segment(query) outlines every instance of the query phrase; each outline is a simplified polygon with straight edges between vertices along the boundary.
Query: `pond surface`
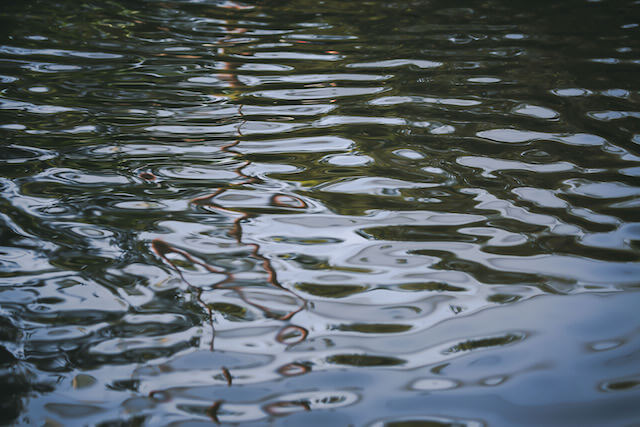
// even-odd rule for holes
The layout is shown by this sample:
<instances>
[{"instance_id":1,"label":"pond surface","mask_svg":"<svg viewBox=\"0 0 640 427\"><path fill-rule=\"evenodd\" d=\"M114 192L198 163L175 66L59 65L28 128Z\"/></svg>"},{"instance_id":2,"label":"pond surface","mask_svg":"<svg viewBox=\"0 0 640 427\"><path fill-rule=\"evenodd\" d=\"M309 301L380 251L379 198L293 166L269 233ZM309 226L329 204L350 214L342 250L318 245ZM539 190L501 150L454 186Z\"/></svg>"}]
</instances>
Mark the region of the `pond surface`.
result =
<instances>
[{"instance_id":1,"label":"pond surface","mask_svg":"<svg viewBox=\"0 0 640 427\"><path fill-rule=\"evenodd\" d=\"M226 424L295 426L524 425L628 425L640 422L640 41L640 2L636 1L306 1L39 1L3 2L0 22L0 422L34 425L195 425Z\"/></svg>"}]
</instances>

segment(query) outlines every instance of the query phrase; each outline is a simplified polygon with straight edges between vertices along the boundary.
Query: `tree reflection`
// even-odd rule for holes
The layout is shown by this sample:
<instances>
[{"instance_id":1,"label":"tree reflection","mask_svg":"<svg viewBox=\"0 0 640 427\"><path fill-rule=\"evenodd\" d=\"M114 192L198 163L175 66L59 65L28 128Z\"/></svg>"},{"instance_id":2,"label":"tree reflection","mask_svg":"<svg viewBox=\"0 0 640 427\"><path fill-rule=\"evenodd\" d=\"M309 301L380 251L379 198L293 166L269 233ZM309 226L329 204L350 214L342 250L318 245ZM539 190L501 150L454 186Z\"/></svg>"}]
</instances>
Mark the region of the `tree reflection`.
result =
<instances>
[{"instance_id":1,"label":"tree reflection","mask_svg":"<svg viewBox=\"0 0 640 427\"><path fill-rule=\"evenodd\" d=\"M231 289L245 303L260 310L266 317L288 322L298 313L307 307L307 301L294 291L285 287L279 283L276 271L271 261L261 253L259 244L243 242L242 224L253 216L239 209L227 208L218 203L217 199L231 189L260 182L258 178L248 175L243 171L252 163L245 159L234 171L241 180L224 188L220 188L209 194L194 198L191 203L198 206L205 206L215 212L231 214L235 217L227 234L239 245L250 248L249 257L258 261L267 275L267 283L274 288L279 289L291 295L298 303L298 307L283 314L258 301L242 286L233 285L234 277L232 273L210 265L198 259L187 251L171 245L160 239L155 239L152 243L152 249L165 263L169 264L194 295L199 305L205 310L212 336L209 350L214 350L215 329L214 324L214 312L211 305L203 300L203 288L195 286L188 281L178 264L170 259L167 255L172 254L177 255L189 263L199 266L211 273L222 274L223 278L211 285L209 289ZM275 336L277 342L289 345L298 344L307 338L308 330L302 326L287 324ZM270 202L273 206L300 209L304 209L308 207L305 201L293 195L275 194L271 198ZM242 104L237 104L237 115L241 119L236 128L236 140L219 148L223 152L228 153L235 157L242 155L233 149L239 144L243 135L242 128L246 122ZM236 88L242 84L233 71L235 67L233 63L222 61L225 72L217 75L230 88ZM247 30L243 28L226 28L227 36L218 42L218 54L224 54L231 34L242 34ZM155 176L148 172L141 172L140 177L148 181L155 181ZM227 369L223 367L223 374L229 386L232 382L232 377ZM243 8L244 6L231 2L225 2L223 7L234 8ZM308 368L304 368L301 373L307 372ZM234 99L233 94L228 97Z\"/></svg>"}]
</instances>

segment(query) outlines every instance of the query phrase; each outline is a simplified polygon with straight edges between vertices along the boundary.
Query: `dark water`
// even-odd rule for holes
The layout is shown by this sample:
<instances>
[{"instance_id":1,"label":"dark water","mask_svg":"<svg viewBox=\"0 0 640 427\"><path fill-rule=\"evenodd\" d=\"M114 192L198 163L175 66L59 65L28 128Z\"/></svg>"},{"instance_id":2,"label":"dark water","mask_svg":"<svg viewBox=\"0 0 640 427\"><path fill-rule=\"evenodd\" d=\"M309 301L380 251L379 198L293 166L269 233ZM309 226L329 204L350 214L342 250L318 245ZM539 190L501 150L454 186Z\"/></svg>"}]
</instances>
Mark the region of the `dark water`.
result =
<instances>
[{"instance_id":1,"label":"dark water","mask_svg":"<svg viewBox=\"0 0 640 427\"><path fill-rule=\"evenodd\" d=\"M0 422L34 425L186 425L240 423L296 426L523 425L629 425L640 422L640 96L640 2L636 1L295 1L28 1L0 5Z\"/></svg>"}]
</instances>

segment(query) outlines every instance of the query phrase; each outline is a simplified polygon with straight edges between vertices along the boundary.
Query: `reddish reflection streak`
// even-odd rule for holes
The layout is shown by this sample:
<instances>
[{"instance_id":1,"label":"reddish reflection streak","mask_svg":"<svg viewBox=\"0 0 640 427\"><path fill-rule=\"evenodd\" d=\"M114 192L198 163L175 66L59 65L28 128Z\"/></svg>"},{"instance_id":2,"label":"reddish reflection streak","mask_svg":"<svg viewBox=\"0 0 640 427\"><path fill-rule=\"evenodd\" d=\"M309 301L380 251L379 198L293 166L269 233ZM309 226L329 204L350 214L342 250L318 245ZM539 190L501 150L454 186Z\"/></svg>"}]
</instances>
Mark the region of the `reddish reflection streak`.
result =
<instances>
[{"instance_id":1,"label":"reddish reflection streak","mask_svg":"<svg viewBox=\"0 0 640 427\"><path fill-rule=\"evenodd\" d=\"M292 290L284 287L278 282L276 273L269 259L260 254L260 245L253 243L242 243L242 222L250 218L250 214L223 207L215 202L215 198L226 192L228 188L220 188L213 193L193 199L192 203L203 206L207 206L221 212L231 213L239 216L233 221L233 226L227 234L235 239L238 244L248 246L252 248L250 256L255 259L262 261L262 265L268 276L267 281L273 286L293 295L301 304L299 308L281 316L273 313L269 308L249 300L246 295L240 287L231 287L243 301L259 309L269 317L281 320L288 320L307 307L307 301ZM288 195L274 195L271 202L279 206L301 208L306 208L307 204L302 200L296 197ZM238 109L238 113L243 120L237 127L238 138L234 141L221 147L221 151L237 156L241 154L231 149L239 144L242 136L242 126L245 122L241 104ZM244 179L235 186L240 186L260 182L257 178L246 175L242 170L252 163L246 160L242 165L236 168L235 172Z\"/></svg>"},{"instance_id":2,"label":"reddish reflection streak","mask_svg":"<svg viewBox=\"0 0 640 427\"><path fill-rule=\"evenodd\" d=\"M284 321L288 321L295 315L307 307L307 301L292 290L281 285L277 278L277 274L270 260L260 253L260 246L255 243L243 243L242 223L250 218L250 214L221 206L214 199L225 193L228 188L220 188L211 194L195 198L191 203L202 206L207 206L215 210L236 215L228 235L234 238L238 245L250 246L251 251L249 256L260 261L264 270L267 274L267 283L292 295L300 302L300 307L283 315L278 315L267 307L250 300L240 286L229 286L244 302L259 309L268 317ZM176 271L181 279L194 293L197 301L206 311L212 336L209 350L214 351L215 332L213 310L202 298L203 289L190 284L176 264L166 256L170 253L177 254L193 264L201 266L208 272L225 275L223 279L213 285L213 289L219 288L224 284L233 280L233 275L200 261L184 250L173 247L159 238L152 241L152 248L159 257ZM276 341L283 344L292 345L305 341L309 333L307 329L296 325L285 325L276 336ZM283 401L269 404L264 408L269 415L283 415L297 408L302 408L306 411L310 411L309 403L302 401L297 402ZM304 209L309 208L305 201L292 195L276 194L269 200L272 205L285 208ZM239 144L242 136L242 127L246 122L242 109L244 105L239 105L238 110L241 121L236 128L237 134L236 140L221 147L221 151L237 156L242 155L232 149ZM284 376L294 376L309 372L310 368L304 365L293 363L279 367L278 372ZM234 170L243 181L234 185L241 186L260 182L258 178L247 175L243 170L250 165L250 161L246 160ZM223 402L217 399L205 412L215 423L219 425L218 413ZM240 84L234 74L220 74L221 78L228 81L230 86L234 87ZM222 372L228 386L232 386L232 375L226 367L222 367ZM148 181L156 181L156 176L149 172L141 172L139 177Z\"/></svg>"},{"instance_id":3,"label":"reddish reflection streak","mask_svg":"<svg viewBox=\"0 0 640 427\"><path fill-rule=\"evenodd\" d=\"M211 330L212 336L210 346L210 351L214 349L215 329L213 319L213 312L211 307L205 303L202 297L203 289L193 285L185 278L182 272L166 255L170 253L176 253L192 263L201 266L211 273L225 274L225 278L214 286L231 279L232 275L212 267L205 263L196 259L187 252L172 246L160 239L154 239L152 242L152 247L154 251L160 258L171 266L177 272L181 279L194 293L199 305L203 307L207 313L208 322Z\"/></svg>"},{"instance_id":4,"label":"reddish reflection streak","mask_svg":"<svg viewBox=\"0 0 640 427\"><path fill-rule=\"evenodd\" d=\"M181 272L175 265L171 260L165 256L169 253L174 253L178 254L182 256L189 261L194 264L200 265L208 271L214 273L226 274L221 270L219 270L203 262L196 259L185 251L176 248L171 246L162 240L160 239L153 239L152 246L154 250L163 260L171 265L180 275L182 279L186 282Z\"/></svg>"},{"instance_id":5,"label":"reddish reflection streak","mask_svg":"<svg viewBox=\"0 0 640 427\"><path fill-rule=\"evenodd\" d=\"M140 172L138 176L142 179L143 179L147 181L151 181L152 182L156 180L156 177L153 173L149 172Z\"/></svg>"},{"instance_id":6,"label":"reddish reflection streak","mask_svg":"<svg viewBox=\"0 0 640 427\"><path fill-rule=\"evenodd\" d=\"M308 208L307 203L303 200L291 195L275 194L277 195L272 196L271 201L272 204L281 207L291 208L304 209Z\"/></svg>"},{"instance_id":7,"label":"reddish reflection streak","mask_svg":"<svg viewBox=\"0 0 640 427\"><path fill-rule=\"evenodd\" d=\"M280 401L269 404L264 407L265 411L270 415L274 416L285 415L295 411L296 408L301 408L307 411L311 410L309 403L305 401Z\"/></svg>"},{"instance_id":8,"label":"reddish reflection streak","mask_svg":"<svg viewBox=\"0 0 640 427\"><path fill-rule=\"evenodd\" d=\"M230 386L232 385L232 377L229 371L226 367L222 367L222 372L227 382L227 385Z\"/></svg>"},{"instance_id":9,"label":"reddish reflection streak","mask_svg":"<svg viewBox=\"0 0 640 427\"><path fill-rule=\"evenodd\" d=\"M292 344L296 344L305 340L309 332L304 328L294 325L287 325L280 330L276 337L276 339L278 342L291 345ZM288 338L295 337L297 333L299 336L297 340L292 342L287 342Z\"/></svg>"},{"instance_id":10,"label":"reddish reflection streak","mask_svg":"<svg viewBox=\"0 0 640 427\"><path fill-rule=\"evenodd\" d=\"M284 321L288 321L295 315L307 307L307 301L292 290L281 285L277 279L277 274L270 260L260 253L260 245L253 243L242 243L242 223L251 217L250 214L221 206L214 200L219 196L225 193L229 188L220 188L213 193L193 199L191 203L202 206L207 206L221 212L231 213L237 215L228 233L238 244L250 247L251 251L249 256L260 261L264 270L267 274L267 283L292 295L301 303L298 308L282 315L275 313L267 307L251 300L240 286L230 286L226 288L235 291L244 302L259 309L268 317ZM210 327L212 332L212 338L210 347L213 351L215 332L212 308L202 300L202 288L194 286L187 281L182 272L166 255L172 253L182 256L185 260L202 267L211 273L224 274L225 278L213 285L213 289L218 288L234 279L232 275L209 265L195 258L186 251L172 246L160 239L155 239L152 243L152 248L160 258L171 266L179 275L182 280L194 291L198 303L206 310ZM277 206L284 207L302 209L308 206L303 200L291 195L276 194L271 199L271 203ZM221 147L221 151L237 156L241 154L231 149L240 143L242 125L246 122L240 105L237 112L244 119L237 127L238 138L233 142ZM300 333L300 340L294 343L302 342L308 336L308 331L300 326L288 325L279 332L276 339L284 344L285 335L293 329ZM234 186L251 184L260 181L256 178L246 175L242 170L250 165L250 161L246 161L234 170L243 180Z\"/></svg>"},{"instance_id":11,"label":"reddish reflection streak","mask_svg":"<svg viewBox=\"0 0 640 427\"><path fill-rule=\"evenodd\" d=\"M287 376L287 377L300 375L305 374L311 371L311 367L298 363L291 363L282 366L276 371L283 376Z\"/></svg>"},{"instance_id":12,"label":"reddish reflection streak","mask_svg":"<svg viewBox=\"0 0 640 427\"><path fill-rule=\"evenodd\" d=\"M308 302L294 291L283 286L278 282L277 275L270 260L260 253L260 246L256 243L242 243L242 222L250 218L251 214L222 207L214 199L226 192L228 188L220 188L211 194L195 198L191 202L196 205L207 206L219 211L238 215L234 220L228 235L234 238L238 244L251 247L250 257L260 260L267 275L267 283L292 295L300 302L300 307L283 315L278 315L267 307L250 300L240 286L230 286L226 288L234 290L244 302L259 309L268 317L286 321L307 307ZM154 239L151 244L154 252L177 272L180 278L194 293L199 304L206 310L212 334L210 350L214 349L215 332L213 310L202 298L203 289L189 283L180 269L167 255L172 253L179 255L193 264L199 265L209 272L224 275L224 279L212 285L212 289L218 289L224 284L233 281L233 274L223 271L197 259L184 250L174 247L160 239ZM296 325L285 325L276 336L276 340L280 343L291 345L304 341L309 333L307 329ZM284 415L300 407L308 412L312 409L307 401L282 401L265 405L265 411L271 415ZM271 197L270 203L275 206L287 208L304 209L309 207L303 199L290 195L278 194ZM221 151L237 156L242 155L232 149L240 143L240 139L243 135L241 129L246 122L242 111L243 105L239 105L238 110L241 121L236 129L238 138L234 141L221 147ZM290 363L279 368L277 372L284 376L300 375L310 371L310 367L297 363ZM258 178L247 175L242 171L252 163L247 160L233 171L244 180L234 186L240 186L260 182ZM216 425L220 423L218 415L224 400L216 400L205 412ZM236 75L230 74L217 74L221 79L226 81L233 89L241 84ZM220 368L228 386L232 386L232 377L230 371L225 367ZM141 172L138 177L153 182L158 178L151 172ZM150 397L167 401L169 397L158 391L152 391ZM246 7L227 0L221 7L242 9ZM245 28L237 28L229 33L240 34L246 32ZM225 62L225 70L231 71L233 66ZM287 343L287 339L299 335L295 341ZM195 56L180 55L185 58L196 58ZM165 27L157 27L163 31L170 31ZM224 48L219 48L219 54L224 54ZM184 139L188 142L196 142L200 140Z\"/></svg>"},{"instance_id":13,"label":"reddish reflection streak","mask_svg":"<svg viewBox=\"0 0 640 427\"><path fill-rule=\"evenodd\" d=\"M218 412L223 402L223 400L217 400L206 410L206 414L217 424L219 424L220 423L218 417Z\"/></svg>"}]
</instances>

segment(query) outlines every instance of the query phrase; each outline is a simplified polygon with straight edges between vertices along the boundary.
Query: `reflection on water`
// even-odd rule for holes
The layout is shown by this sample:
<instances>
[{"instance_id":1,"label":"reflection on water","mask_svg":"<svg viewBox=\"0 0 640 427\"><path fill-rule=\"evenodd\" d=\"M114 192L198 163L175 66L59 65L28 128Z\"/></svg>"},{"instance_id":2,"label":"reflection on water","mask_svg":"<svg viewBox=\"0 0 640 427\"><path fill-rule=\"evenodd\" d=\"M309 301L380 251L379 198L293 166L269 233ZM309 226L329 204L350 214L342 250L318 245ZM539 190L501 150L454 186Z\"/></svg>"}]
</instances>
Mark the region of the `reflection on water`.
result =
<instances>
[{"instance_id":1,"label":"reflection on water","mask_svg":"<svg viewBox=\"0 0 640 427\"><path fill-rule=\"evenodd\" d=\"M225 423L292 425L624 425L638 423L640 334L636 308L640 301L640 159L639 2L574 0L548 5L501 1L451 3L439 0L403 2L296 2L155 0L96 2L30 0L0 7L0 314L0 422L41 425L189 425Z\"/></svg>"}]
</instances>

